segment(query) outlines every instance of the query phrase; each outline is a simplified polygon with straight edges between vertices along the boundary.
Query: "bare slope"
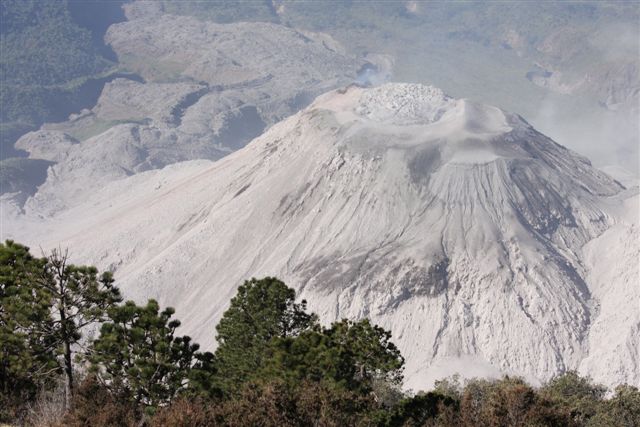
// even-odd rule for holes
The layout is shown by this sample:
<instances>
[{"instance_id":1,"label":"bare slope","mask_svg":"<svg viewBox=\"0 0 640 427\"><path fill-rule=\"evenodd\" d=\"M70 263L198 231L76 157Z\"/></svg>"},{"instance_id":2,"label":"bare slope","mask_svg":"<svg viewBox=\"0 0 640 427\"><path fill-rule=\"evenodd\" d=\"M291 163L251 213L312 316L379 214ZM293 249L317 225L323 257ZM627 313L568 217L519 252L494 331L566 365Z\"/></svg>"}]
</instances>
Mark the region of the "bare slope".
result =
<instances>
[{"instance_id":1,"label":"bare slope","mask_svg":"<svg viewBox=\"0 0 640 427\"><path fill-rule=\"evenodd\" d=\"M239 283L250 276L277 275L299 289L323 319L368 316L390 329L408 361L408 385L420 389L436 378L460 369L466 375L511 372L542 380L568 369L580 369L605 383L640 382L637 330L640 311L633 308L640 295L637 285L637 196L594 168L585 159L544 137L519 117L490 106L450 98L437 89L423 85L389 84L370 89L352 87L322 95L308 108L278 124L244 148L217 162L187 163L117 181L91 197L83 205L41 225L9 225L9 233L38 244L45 235L49 245L69 245L79 260L115 270L127 295L138 298L155 297L176 308L187 332L206 343L214 337L213 327Z\"/></svg>"}]
</instances>

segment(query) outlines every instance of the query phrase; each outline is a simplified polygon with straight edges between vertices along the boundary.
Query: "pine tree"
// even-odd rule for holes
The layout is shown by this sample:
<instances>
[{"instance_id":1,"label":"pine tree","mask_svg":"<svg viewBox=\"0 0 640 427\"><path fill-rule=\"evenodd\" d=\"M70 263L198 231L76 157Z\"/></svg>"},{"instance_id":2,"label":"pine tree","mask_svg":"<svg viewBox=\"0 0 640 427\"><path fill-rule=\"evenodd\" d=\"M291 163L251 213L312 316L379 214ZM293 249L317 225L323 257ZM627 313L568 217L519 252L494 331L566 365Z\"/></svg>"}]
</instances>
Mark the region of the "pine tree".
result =
<instances>
[{"instance_id":1,"label":"pine tree","mask_svg":"<svg viewBox=\"0 0 640 427\"><path fill-rule=\"evenodd\" d=\"M226 392L233 392L240 384L253 377L262 368L268 345L274 337L293 337L317 324L317 316L306 313L306 301L295 303L295 291L277 279L268 277L260 280L251 279L239 287L236 295L231 301L229 307L216 327L218 347L215 356L221 387Z\"/></svg>"},{"instance_id":2,"label":"pine tree","mask_svg":"<svg viewBox=\"0 0 640 427\"><path fill-rule=\"evenodd\" d=\"M376 382L383 382L396 389L401 383L404 360L396 346L390 341L391 333L365 319L358 322L343 320L332 324L330 328L308 330L296 337L277 338L273 340L268 352L268 356L261 375L268 377L284 378L293 386L303 380L330 381L343 388L361 391L367 393L372 390Z\"/></svg>"},{"instance_id":3,"label":"pine tree","mask_svg":"<svg viewBox=\"0 0 640 427\"><path fill-rule=\"evenodd\" d=\"M107 310L122 300L118 289L115 285L111 273L105 272L99 276L96 268L92 266L76 266L68 263L68 251L53 250L46 260L45 269L42 275L35 280L34 287L51 296L52 302L51 312L53 319L50 323L45 323L47 335L53 339L61 349L65 379L65 400L67 407L74 392L75 384L73 358L74 346L80 343L83 329L104 319Z\"/></svg>"},{"instance_id":4,"label":"pine tree","mask_svg":"<svg viewBox=\"0 0 640 427\"><path fill-rule=\"evenodd\" d=\"M203 380L207 376L202 370L210 367L212 357L211 353L198 354L199 345L192 343L189 336L175 336L176 329L180 326L180 321L170 319L174 313L173 308L167 308L161 312L158 303L154 300L149 300L146 306L139 306L131 301L108 310L109 320L102 325L99 337L93 342L88 355L92 370L102 382L116 395L127 396L137 404L152 410L171 401L177 396L187 390L190 378Z\"/></svg>"},{"instance_id":5,"label":"pine tree","mask_svg":"<svg viewBox=\"0 0 640 427\"><path fill-rule=\"evenodd\" d=\"M52 323L50 310L52 297L45 289L33 285L46 274L46 259L34 258L29 252L29 248L7 239L5 244L0 243L0 343L0 407L7 411L19 404L23 405L34 398L38 390L51 385L60 372L60 367L57 361L57 342L47 331L46 326ZM0 410L0 419L12 415Z\"/></svg>"},{"instance_id":6,"label":"pine tree","mask_svg":"<svg viewBox=\"0 0 640 427\"><path fill-rule=\"evenodd\" d=\"M355 379L362 383L370 384L374 379L381 378L395 384L400 384L403 378L402 371L404 364L404 359L399 350L391 340L391 333L378 325L372 325L368 318L356 322L344 319L342 321L336 322L325 332L330 338L332 345L339 348L343 352L350 354L356 369Z\"/></svg>"}]
</instances>

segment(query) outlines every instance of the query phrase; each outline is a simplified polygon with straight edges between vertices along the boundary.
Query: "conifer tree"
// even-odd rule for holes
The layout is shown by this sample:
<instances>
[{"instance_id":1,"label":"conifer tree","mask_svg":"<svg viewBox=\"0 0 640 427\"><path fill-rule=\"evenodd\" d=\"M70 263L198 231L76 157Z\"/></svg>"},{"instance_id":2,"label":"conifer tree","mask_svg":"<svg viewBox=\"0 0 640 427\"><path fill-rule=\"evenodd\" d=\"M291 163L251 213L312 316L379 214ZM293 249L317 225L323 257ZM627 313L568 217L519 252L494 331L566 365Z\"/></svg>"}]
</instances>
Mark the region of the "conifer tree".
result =
<instances>
[{"instance_id":1,"label":"conifer tree","mask_svg":"<svg viewBox=\"0 0 640 427\"><path fill-rule=\"evenodd\" d=\"M66 405L68 406L75 387L73 358L74 346L80 343L83 328L104 320L107 310L122 300L118 289L115 285L111 273L105 272L99 276L96 268L92 266L76 266L68 263L68 251L53 250L46 260L45 271L35 282L35 287L40 290L49 294L52 300L52 321L44 325L48 336L53 338L61 349L65 379L65 391Z\"/></svg>"},{"instance_id":2,"label":"conifer tree","mask_svg":"<svg viewBox=\"0 0 640 427\"><path fill-rule=\"evenodd\" d=\"M355 376L357 381L369 384L376 378L383 378L395 384L400 384L403 378L402 371L404 364L404 359L399 350L391 340L391 333L378 325L372 325L368 318L356 322L346 319L334 323L325 333L330 337L331 344L350 354L356 369Z\"/></svg>"},{"instance_id":3,"label":"conifer tree","mask_svg":"<svg viewBox=\"0 0 640 427\"><path fill-rule=\"evenodd\" d=\"M51 294L42 288L33 285L46 274L46 260L33 257L26 246L7 240L4 244L0 242L0 343L0 407L6 410L33 399L38 390L51 384L60 372L60 367L57 361L57 342L47 331L46 325L50 325L52 321L50 310L51 304ZM0 419L9 415L0 409Z\"/></svg>"},{"instance_id":4,"label":"conifer tree","mask_svg":"<svg viewBox=\"0 0 640 427\"><path fill-rule=\"evenodd\" d=\"M109 320L102 325L100 336L93 342L88 355L92 370L106 387L112 390L115 395L127 396L136 403L152 410L169 402L188 388L190 378L201 381L198 385L202 386L207 374L201 371L211 366L212 353L198 353L199 345L191 342L190 337L174 335L181 322L171 318L174 313L173 307L161 311L156 300L149 300L146 306L139 306L131 301L108 310Z\"/></svg>"},{"instance_id":5,"label":"conifer tree","mask_svg":"<svg viewBox=\"0 0 640 427\"><path fill-rule=\"evenodd\" d=\"M231 392L248 379L253 377L262 368L268 345L273 338L298 336L301 332L317 325L316 315L306 313L306 301L295 303L295 291L276 278L267 277L261 280L251 279L239 287L236 295L231 301L229 307L216 327L218 347L215 356L222 389L227 392Z\"/></svg>"},{"instance_id":6,"label":"conifer tree","mask_svg":"<svg viewBox=\"0 0 640 427\"><path fill-rule=\"evenodd\" d=\"M377 325L373 325L366 319L356 322L346 319L332 324L330 328L326 328L306 331L296 337L278 338L273 340L268 352L269 356L264 366L263 376L287 379L291 385L304 380L325 381L329 380L344 388L366 392L370 391L376 382L381 381L394 388L401 384L404 360L396 346L390 340L392 334Z\"/></svg>"}]
</instances>

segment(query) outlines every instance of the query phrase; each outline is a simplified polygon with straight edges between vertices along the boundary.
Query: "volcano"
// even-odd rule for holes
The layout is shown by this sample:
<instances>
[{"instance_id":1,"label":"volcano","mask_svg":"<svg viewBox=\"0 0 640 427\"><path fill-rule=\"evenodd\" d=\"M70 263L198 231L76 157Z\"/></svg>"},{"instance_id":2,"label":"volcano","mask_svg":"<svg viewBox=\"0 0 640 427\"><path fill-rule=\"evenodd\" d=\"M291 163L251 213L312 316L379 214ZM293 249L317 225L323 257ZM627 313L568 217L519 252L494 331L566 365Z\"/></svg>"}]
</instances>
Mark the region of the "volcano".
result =
<instances>
[{"instance_id":1,"label":"volcano","mask_svg":"<svg viewBox=\"0 0 640 427\"><path fill-rule=\"evenodd\" d=\"M151 297L175 308L186 332L206 346L213 345L214 327L240 282L251 277L277 276L296 289L322 320L368 317L389 330L407 360L407 387L425 388L434 380L457 371L466 376L510 373L541 381L573 368L606 384L640 383L639 237L637 189L627 189L576 154L539 133L521 117L498 108L451 97L430 86L391 83L369 89L353 85L318 97L310 106L274 126L240 150L216 162L185 162L112 182L80 205L43 222L32 217L29 227L12 224L10 234L27 243L70 247L73 259L113 270L126 296L140 300Z\"/></svg>"}]
</instances>

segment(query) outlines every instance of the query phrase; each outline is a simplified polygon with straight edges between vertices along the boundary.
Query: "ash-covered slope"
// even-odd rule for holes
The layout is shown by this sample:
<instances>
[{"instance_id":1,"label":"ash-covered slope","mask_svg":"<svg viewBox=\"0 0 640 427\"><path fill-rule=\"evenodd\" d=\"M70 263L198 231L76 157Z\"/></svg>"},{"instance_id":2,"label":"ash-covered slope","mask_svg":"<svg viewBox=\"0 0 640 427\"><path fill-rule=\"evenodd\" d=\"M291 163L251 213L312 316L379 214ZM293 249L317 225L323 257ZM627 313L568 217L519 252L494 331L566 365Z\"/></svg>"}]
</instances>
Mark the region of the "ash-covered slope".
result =
<instances>
[{"instance_id":1,"label":"ash-covered slope","mask_svg":"<svg viewBox=\"0 0 640 427\"><path fill-rule=\"evenodd\" d=\"M239 283L250 276L277 275L299 289L323 319L368 316L391 330L407 361L408 385L417 389L456 370L468 376L511 372L542 380L568 369L580 369L606 383L640 382L638 346L637 271L638 238L637 218L623 214L637 208L637 198L581 157L544 137L518 116L493 107L447 97L438 89L421 85L389 84L367 90L354 86L320 96L310 107L278 124L243 149L215 163L189 163L144 173L112 184L82 205L41 226L31 225L31 242L48 235L49 245L69 245L79 260L114 269L127 295L139 298L154 297L176 308L186 331L205 343L213 337L213 327ZM617 261L614 266L601 256L607 251ZM616 239L625 242L619 249L609 247ZM608 290L624 293L624 299L610 294Z\"/></svg>"}]
</instances>

